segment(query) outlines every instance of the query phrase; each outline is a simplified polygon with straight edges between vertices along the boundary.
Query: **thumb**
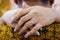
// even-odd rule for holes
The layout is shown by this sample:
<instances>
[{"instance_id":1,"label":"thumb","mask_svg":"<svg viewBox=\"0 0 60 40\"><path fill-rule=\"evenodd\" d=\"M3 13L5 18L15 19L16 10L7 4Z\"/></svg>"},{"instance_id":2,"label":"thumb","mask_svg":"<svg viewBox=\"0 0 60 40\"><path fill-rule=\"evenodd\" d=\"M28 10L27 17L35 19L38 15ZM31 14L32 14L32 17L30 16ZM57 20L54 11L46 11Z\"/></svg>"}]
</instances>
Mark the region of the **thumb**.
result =
<instances>
[{"instance_id":1,"label":"thumb","mask_svg":"<svg viewBox=\"0 0 60 40\"><path fill-rule=\"evenodd\" d=\"M22 6L22 8L28 8L29 6L30 5L26 5L28 4L23 1Z\"/></svg>"}]
</instances>

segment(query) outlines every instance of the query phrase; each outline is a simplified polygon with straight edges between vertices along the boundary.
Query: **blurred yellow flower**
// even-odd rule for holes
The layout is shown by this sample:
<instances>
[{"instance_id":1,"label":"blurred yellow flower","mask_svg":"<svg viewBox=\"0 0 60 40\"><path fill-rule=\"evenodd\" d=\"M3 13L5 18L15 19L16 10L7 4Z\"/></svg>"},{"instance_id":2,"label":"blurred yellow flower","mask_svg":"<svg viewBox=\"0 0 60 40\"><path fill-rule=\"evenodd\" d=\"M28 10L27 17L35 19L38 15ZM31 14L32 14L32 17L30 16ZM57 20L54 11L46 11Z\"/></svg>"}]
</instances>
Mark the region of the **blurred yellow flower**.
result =
<instances>
[{"instance_id":1,"label":"blurred yellow flower","mask_svg":"<svg viewBox=\"0 0 60 40\"><path fill-rule=\"evenodd\" d=\"M3 0L0 0L0 5L2 1Z\"/></svg>"}]
</instances>

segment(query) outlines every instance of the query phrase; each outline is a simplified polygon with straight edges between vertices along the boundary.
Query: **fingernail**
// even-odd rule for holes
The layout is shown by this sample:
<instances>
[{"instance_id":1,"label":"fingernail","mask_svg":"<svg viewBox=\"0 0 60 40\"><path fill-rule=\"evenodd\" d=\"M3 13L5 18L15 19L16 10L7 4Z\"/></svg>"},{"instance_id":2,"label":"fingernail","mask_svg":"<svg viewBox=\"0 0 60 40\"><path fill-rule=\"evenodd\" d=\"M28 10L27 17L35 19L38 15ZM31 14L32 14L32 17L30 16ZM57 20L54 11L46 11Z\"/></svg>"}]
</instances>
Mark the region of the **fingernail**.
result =
<instances>
[{"instance_id":1,"label":"fingernail","mask_svg":"<svg viewBox=\"0 0 60 40\"><path fill-rule=\"evenodd\" d=\"M27 35L23 36L26 38L29 36Z\"/></svg>"},{"instance_id":2,"label":"fingernail","mask_svg":"<svg viewBox=\"0 0 60 40\"><path fill-rule=\"evenodd\" d=\"M37 31L36 32L36 33L39 37L40 33Z\"/></svg>"},{"instance_id":3,"label":"fingernail","mask_svg":"<svg viewBox=\"0 0 60 40\"><path fill-rule=\"evenodd\" d=\"M15 27L14 31L15 33L17 29Z\"/></svg>"}]
</instances>

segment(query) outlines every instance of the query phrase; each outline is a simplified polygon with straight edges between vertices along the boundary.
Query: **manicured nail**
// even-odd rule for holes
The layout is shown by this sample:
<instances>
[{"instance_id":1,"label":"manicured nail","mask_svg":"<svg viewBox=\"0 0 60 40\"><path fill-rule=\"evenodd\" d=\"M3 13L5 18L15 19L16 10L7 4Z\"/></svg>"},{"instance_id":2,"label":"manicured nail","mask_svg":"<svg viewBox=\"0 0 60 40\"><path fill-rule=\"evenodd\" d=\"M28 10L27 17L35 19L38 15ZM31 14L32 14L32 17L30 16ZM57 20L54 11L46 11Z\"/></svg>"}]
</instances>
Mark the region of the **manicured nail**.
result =
<instances>
[{"instance_id":1,"label":"manicured nail","mask_svg":"<svg viewBox=\"0 0 60 40\"><path fill-rule=\"evenodd\" d=\"M41 34L37 31L36 30L36 35L40 36L39 35Z\"/></svg>"},{"instance_id":2,"label":"manicured nail","mask_svg":"<svg viewBox=\"0 0 60 40\"><path fill-rule=\"evenodd\" d=\"M14 31L15 33L17 29L15 27Z\"/></svg>"},{"instance_id":3,"label":"manicured nail","mask_svg":"<svg viewBox=\"0 0 60 40\"><path fill-rule=\"evenodd\" d=\"M29 36L27 35L23 36L26 38Z\"/></svg>"}]
</instances>

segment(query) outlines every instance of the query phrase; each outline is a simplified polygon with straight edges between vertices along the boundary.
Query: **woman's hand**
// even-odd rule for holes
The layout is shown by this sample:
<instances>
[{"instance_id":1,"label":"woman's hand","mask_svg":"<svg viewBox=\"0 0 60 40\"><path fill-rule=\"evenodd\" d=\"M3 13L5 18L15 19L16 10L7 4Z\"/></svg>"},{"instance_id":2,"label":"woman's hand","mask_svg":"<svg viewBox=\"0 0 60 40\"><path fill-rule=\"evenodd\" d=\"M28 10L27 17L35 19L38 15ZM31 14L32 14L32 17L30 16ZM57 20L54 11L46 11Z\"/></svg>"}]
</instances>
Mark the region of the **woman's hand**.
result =
<instances>
[{"instance_id":1,"label":"woman's hand","mask_svg":"<svg viewBox=\"0 0 60 40\"><path fill-rule=\"evenodd\" d=\"M33 25L35 26L30 30L32 31L30 31L23 37L27 38L29 36L34 34L37 30L42 29L42 27L52 24L56 19L57 15L56 11L50 8L47 8L39 6L33 6L26 9L23 9L23 10L19 12L20 11L16 12L19 13L15 15L12 19L12 23L16 21L18 19L20 20L19 21L14 30L15 31L20 30L19 33L20 34L27 30L29 28ZM24 23L24 25L21 29L21 27ZM19 18L20 18L21 19L19 19Z\"/></svg>"}]
</instances>

